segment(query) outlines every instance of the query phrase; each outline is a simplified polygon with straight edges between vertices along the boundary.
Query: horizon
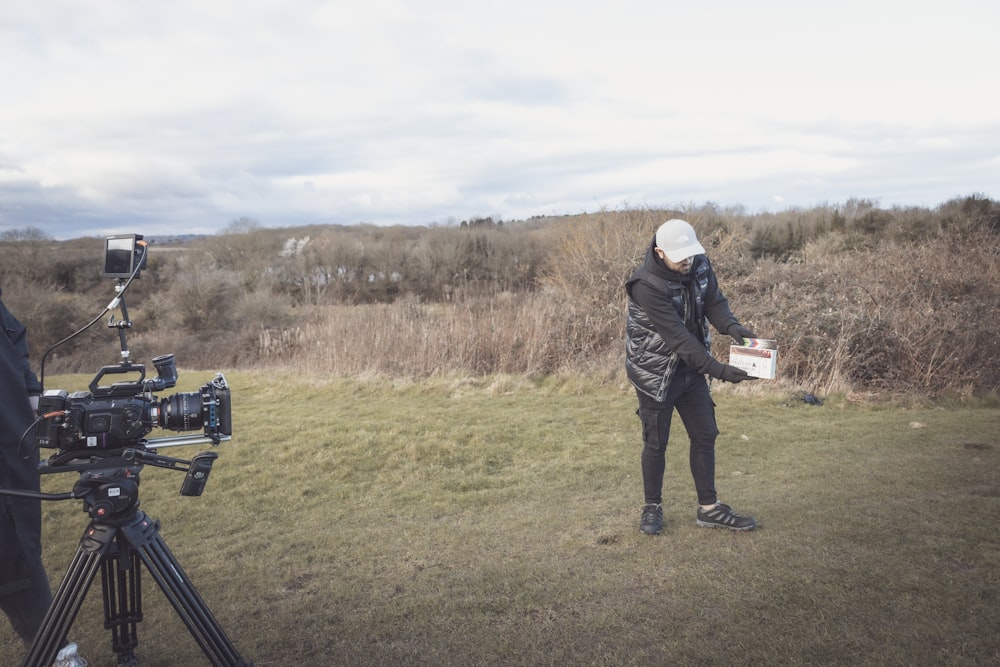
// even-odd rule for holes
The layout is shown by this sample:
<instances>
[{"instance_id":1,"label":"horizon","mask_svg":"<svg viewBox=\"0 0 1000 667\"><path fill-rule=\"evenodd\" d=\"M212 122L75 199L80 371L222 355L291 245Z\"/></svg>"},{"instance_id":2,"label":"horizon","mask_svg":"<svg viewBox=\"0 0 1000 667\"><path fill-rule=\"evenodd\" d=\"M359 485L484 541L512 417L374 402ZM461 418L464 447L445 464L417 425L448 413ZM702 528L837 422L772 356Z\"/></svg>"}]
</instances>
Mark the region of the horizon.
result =
<instances>
[{"instance_id":1,"label":"horizon","mask_svg":"<svg viewBox=\"0 0 1000 667\"><path fill-rule=\"evenodd\" d=\"M86 233L56 237L37 227L0 228L0 237L6 234L12 234L16 237L7 241L43 240L61 242L91 239L98 239L121 234L139 234L148 242L155 244L175 244L230 233L242 233L227 231L229 225L241 222L253 223L252 230L274 231L329 227L410 227L419 228L454 227L479 220L490 220L499 225L513 225L571 217L597 215L603 212L621 212L633 209L622 208L572 213L534 216L520 219L495 219L489 216L462 220L452 218L443 223L433 222L426 224L405 224L399 223L380 225L363 221L351 223L321 222L306 222L299 224L265 225L256 220L246 218L234 220L217 230L204 232L148 231L132 228L117 229L106 233ZM929 206L903 205L881 206L878 202L854 197L841 202L827 202L807 207L790 206L779 210L750 212L740 205L717 208L721 214L752 217L763 216L779 217L783 214L821 210L839 210L852 205L870 205L873 209L887 211L921 209L931 213L952 202L976 198L984 198L1000 205L997 201L979 192L956 196ZM716 207L713 202L705 202L700 205L689 204L684 207L641 207L653 211L661 210L672 215L688 211L699 216L701 207Z\"/></svg>"}]
</instances>

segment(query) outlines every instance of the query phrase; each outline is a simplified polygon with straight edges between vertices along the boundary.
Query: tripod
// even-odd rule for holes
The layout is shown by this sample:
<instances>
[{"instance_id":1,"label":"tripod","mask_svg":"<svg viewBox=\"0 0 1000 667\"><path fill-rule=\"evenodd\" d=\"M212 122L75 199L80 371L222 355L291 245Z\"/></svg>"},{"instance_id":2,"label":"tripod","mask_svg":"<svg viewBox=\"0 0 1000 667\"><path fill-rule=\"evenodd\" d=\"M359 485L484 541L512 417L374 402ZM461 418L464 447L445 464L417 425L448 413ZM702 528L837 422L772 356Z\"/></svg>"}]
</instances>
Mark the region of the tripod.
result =
<instances>
[{"instance_id":1,"label":"tripod","mask_svg":"<svg viewBox=\"0 0 1000 667\"><path fill-rule=\"evenodd\" d=\"M142 619L141 565L150 573L213 666L220 667L253 667L242 658L191 583L159 533L159 523L138 509L138 476L143 464L123 462L117 467L85 470L74 487L73 497L84 499L84 507L92 519L84 532L75 555L21 667L49 667L62 647L89 588L99 569L101 573L106 628L112 632L112 649L117 654L119 666L131 666L137 663L135 651L138 645L137 626Z\"/></svg>"}]
</instances>

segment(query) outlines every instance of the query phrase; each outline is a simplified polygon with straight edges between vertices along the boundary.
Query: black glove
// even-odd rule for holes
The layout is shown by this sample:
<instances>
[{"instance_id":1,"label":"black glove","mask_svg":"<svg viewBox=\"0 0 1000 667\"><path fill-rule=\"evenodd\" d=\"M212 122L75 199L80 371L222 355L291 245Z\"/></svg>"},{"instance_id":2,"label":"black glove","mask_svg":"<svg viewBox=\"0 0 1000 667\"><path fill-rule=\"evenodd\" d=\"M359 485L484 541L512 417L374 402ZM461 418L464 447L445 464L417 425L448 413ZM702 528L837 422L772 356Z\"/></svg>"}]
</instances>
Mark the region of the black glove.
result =
<instances>
[{"instance_id":1,"label":"black glove","mask_svg":"<svg viewBox=\"0 0 1000 667\"><path fill-rule=\"evenodd\" d=\"M725 333L734 339L735 344L740 345L744 345L745 339L752 338L756 338L756 335L744 326L738 323L732 323L727 329Z\"/></svg>"},{"instance_id":2,"label":"black glove","mask_svg":"<svg viewBox=\"0 0 1000 667\"><path fill-rule=\"evenodd\" d=\"M738 383L744 380L753 379L747 372L742 369L729 365L724 365L720 376L720 380L733 383Z\"/></svg>"}]
</instances>

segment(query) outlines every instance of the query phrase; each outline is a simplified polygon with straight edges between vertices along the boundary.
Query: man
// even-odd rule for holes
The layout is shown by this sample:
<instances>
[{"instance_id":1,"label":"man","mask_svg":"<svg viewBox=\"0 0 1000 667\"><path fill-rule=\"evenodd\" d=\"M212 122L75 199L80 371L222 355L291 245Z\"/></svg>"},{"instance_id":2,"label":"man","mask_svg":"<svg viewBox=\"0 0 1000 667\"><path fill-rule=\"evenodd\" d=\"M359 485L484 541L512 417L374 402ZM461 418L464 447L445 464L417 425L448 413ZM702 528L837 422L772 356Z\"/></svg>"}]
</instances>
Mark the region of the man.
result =
<instances>
[{"instance_id":1,"label":"man","mask_svg":"<svg viewBox=\"0 0 1000 667\"><path fill-rule=\"evenodd\" d=\"M718 285L714 271L689 222L673 218L660 225L640 265L627 282L628 308L626 356L627 375L636 389L643 432L641 463L645 500L640 520L640 530L647 535L659 535L663 529L662 496L666 448L674 409L680 415L690 440L690 465L698 500L696 525L749 531L758 525L752 517L736 514L729 506L718 502L715 486L715 443L718 432L713 402L705 375L737 384L749 377L744 370L719 362L710 355L709 322L718 331L730 336L738 343L755 335L737 321Z\"/></svg>"},{"instance_id":2,"label":"man","mask_svg":"<svg viewBox=\"0 0 1000 667\"><path fill-rule=\"evenodd\" d=\"M52 599L50 584L41 557L41 500L8 496L0 494L0 606L26 647L30 646L44 618ZM34 421L34 412L41 386L29 363L25 328L0 301L0 381L0 488L34 491L40 491L38 467L39 457L31 439L21 448L21 437ZM83 667L87 662L76 654L76 645L70 642L60 651L55 664L59 667Z\"/></svg>"}]
</instances>

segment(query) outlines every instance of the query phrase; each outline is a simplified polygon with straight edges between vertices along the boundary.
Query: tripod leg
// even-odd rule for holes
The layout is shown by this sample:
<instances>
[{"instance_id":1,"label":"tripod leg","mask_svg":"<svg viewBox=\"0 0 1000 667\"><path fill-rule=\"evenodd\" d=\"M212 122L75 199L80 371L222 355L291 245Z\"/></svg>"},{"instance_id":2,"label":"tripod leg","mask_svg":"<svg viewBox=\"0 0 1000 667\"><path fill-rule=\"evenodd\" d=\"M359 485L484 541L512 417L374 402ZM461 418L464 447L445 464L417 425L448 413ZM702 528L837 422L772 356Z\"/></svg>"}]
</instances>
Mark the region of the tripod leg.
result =
<instances>
[{"instance_id":1,"label":"tripod leg","mask_svg":"<svg viewBox=\"0 0 1000 667\"><path fill-rule=\"evenodd\" d=\"M52 665L59 650L66 642L66 638L89 588L115 536L115 528L91 524L81 540L80 545L63 579L27 654L21 667L48 667Z\"/></svg>"},{"instance_id":2,"label":"tripod leg","mask_svg":"<svg viewBox=\"0 0 1000 667\"><path fill-rule=\"evenodd\" d=\"M246 662L239 654L198 593L190 583L181 566L159 534L159 524L139 511L139 517L127 526L122 527L123 534L138 553L143 563L205 654L215 667L252 667L252 663Z\"/></svg>"},{"instance_id":3,"label":"tripod leg","mask_svg":"<svg viewBox=\"0 0 1000 667\"><path fill-rule=\"evenodd\" d=\"M112 647L118 658L117 665L134 665L137 661L135 650L138 644L137 624L142 620L141 601L141 580L140 559L134 551L127 552L121 551L116 558L109 558L104 561L101 569L105 618L105 627L112 632Z\"/></svg>"}]
</instances>

